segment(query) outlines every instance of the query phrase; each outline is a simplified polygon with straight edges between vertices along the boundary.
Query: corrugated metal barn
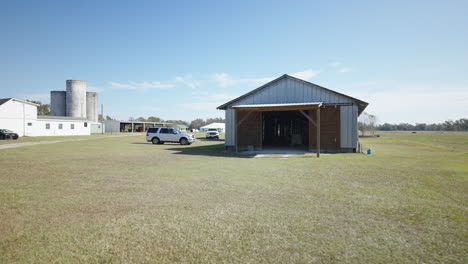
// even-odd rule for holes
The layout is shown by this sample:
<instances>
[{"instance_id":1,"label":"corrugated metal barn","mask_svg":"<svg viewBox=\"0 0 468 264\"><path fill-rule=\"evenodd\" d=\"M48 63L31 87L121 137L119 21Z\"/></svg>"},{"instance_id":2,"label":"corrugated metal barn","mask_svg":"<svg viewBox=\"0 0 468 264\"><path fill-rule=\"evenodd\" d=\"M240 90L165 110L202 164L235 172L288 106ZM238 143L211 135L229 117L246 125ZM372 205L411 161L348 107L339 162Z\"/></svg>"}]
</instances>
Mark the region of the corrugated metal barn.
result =
<instances>
[{"instance_id":1,"label":"corrugated metal barn","mask_svg":"<svg viewBox=\"0 0 468 264\"><path fill-rule=\"evenodd\" d=\"M355 152L358 144L358 133L357 118L369 104L363 101L288 75L284 75L252 91L226 103L217 108L225 111L226 117L226 127L225 144L227 149L236 150L275 148L292 148L305 149L317 152Z\"/></svg>"}]
</instances>

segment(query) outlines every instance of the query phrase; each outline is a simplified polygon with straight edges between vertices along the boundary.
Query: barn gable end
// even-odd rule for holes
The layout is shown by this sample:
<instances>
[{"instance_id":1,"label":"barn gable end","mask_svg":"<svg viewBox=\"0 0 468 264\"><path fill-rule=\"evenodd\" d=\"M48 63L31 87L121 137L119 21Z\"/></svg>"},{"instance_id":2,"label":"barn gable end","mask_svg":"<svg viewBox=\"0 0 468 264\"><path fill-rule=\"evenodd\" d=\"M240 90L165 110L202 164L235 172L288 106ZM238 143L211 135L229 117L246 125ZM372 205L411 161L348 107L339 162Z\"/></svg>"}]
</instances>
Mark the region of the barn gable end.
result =
<instances>
[{"instance_id":1,"label":"barn gable end","mask_svg":"<svg viewBox=\"0 0 468 264\"><path fill-rule=\"evenodd\" d=\"M243 105L278 104L291 104L317 102L322 103L322 107L332 107L339 108L338 115L339 137L334 141L339 142L339 146L343 152L347 152L356 148L358 143L357 124L357 118L367 106L368 103L341 93L320 86L288 75L284 75L266 84L220 106L217 108L226 111L226 130L225 143L226 147L230 147L235 146L236 142L236 117L236 106Z\"/></svg>"}]
</instances>

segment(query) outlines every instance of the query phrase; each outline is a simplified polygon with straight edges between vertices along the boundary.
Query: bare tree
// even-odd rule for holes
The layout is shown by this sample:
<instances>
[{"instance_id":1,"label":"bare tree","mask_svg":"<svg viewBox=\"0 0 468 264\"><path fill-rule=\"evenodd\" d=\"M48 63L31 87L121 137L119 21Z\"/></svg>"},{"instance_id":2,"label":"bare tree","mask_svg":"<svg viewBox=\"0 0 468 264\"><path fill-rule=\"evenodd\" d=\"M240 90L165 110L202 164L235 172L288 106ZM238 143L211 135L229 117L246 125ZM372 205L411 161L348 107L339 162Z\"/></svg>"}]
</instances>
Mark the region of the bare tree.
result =
<instances>
[{"instance_id":1,"label":"bare tree","mask_svg":"<svg viewBox=\"0 0 468 264\"><path fill-rule=\"evenodd\" d=\"M162 119L158 117L151 116L147 118L147 121L150 122L160 122L164 121Z\"/></svg>"},{"instance_id":2,"label":"bare tree","mask_svg":"<svg viewBox=\"0 0 468 264\"><path fill-rule=\"evenodd\" d=\"M50 115L50 108L49 104L43 104L39 101L30 100L26 100L26 101L37 104L39 105L38 110L38 115Z\"/></svg>"},{"instance_id":3,"label":"bare tree","mask_svg":"<svg viewBox=\"0 0 468 264\"><path fill-rule=\"evenodd\" d=\"M358 123L359 130L361 131L361 135L363 136L367 133L365 132L370 132L371 135L375 135L377 121L377 117L364 111L359 118Z\"/></svg>"}]
</instances>

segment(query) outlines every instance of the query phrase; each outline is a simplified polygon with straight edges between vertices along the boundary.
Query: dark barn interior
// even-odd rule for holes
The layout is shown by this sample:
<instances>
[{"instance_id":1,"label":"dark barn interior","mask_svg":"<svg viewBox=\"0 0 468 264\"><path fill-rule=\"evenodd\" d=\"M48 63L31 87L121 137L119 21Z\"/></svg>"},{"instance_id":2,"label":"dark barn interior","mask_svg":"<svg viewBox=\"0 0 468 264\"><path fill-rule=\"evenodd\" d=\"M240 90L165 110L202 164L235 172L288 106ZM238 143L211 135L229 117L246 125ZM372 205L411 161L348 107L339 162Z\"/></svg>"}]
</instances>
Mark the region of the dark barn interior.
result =
<instances>
[{"instance_id":1,"label":"dark barn interior","mask_svg":"<svg viewBox=\"0 0 468 264\"><path fill-rule=\"evenodd\" d=\"M298 111L273 111L269 112L262 112L262 144L264 148L273 147L286 147L307 148L309 141L309 120Z\"/></svg>"},{"instance_id":2,"label":"dark barn interior","mask_svg":"<svg viewBox=\"0 0 468 264\"><path fill-rule=\"evenodd\" d=\"M331 106L325 107L323 106L318 109L305 109L291 110L275 109L272 111L261 111L257 110L249 111L236 111L236 121L237 127L236 140L238 149L248 149L253 147L254 149L275 148L288 148L292 149L317 150L318 147L325 152L337 152L340 148L340 108L336 106ZM317 114L319 114L319 125L317 128ZM320 141L320 146L317 145L317 137ZM317 131L320 131L320 137L317 136Z\"/></svg>"}]
</instances>

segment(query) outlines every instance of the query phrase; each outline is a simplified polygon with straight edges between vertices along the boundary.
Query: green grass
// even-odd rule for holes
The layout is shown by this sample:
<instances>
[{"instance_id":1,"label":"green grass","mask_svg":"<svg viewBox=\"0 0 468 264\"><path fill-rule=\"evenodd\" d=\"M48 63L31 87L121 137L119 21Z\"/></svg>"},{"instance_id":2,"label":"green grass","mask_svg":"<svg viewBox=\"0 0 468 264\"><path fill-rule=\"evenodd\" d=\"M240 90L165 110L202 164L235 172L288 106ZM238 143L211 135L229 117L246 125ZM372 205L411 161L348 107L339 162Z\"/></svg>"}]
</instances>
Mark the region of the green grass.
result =
<instances>
[{"instance_id":1,"label":"green grass","mask_svg":"<svg viewBox=\"0 0 468 264\"><path fill-rule=\"evenodd\" d=\"M468 133L385 133L382 137L362 139L364 146L373 148L375 155L351 154L323 154L320 158L304 157L285 159L264 158L256 159L246 155L224 152L223 142L200 140L189 147L175 144L153 145L145 142L142 135L60 143L0 150L0 263L43 263L162 263L166 262L205 263L233 262L240 263L467 263Z\"/></svg>"}]
</instances>

